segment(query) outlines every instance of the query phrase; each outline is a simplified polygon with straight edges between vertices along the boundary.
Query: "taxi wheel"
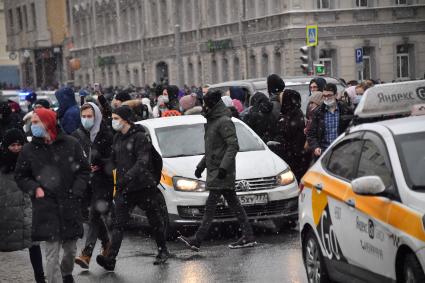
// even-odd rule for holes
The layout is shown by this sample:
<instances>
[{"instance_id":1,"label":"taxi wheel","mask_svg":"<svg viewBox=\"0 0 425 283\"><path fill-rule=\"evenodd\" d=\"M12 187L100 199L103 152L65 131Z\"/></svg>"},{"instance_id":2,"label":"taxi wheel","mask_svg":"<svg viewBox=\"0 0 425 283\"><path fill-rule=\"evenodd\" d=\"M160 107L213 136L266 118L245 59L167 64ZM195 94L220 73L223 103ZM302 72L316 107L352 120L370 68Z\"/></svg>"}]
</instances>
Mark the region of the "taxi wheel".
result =
<instances>
[{"instance_id":1,"label":"taxi wheel","mask_svg":"<svg viewBox=\"0 0 425 283\"><path fill-rule=\"evenodd\" d=\"M306 269L308 282L311 283L321 283L330 282L329 280L320 246L313 232L310 229L307 233L303 241L303 255L304 265Z\"/></svg>"},{"instance_id":2,"label":"taxi wheel","mask_svg":"<svg viewBox=\"0 0 425 283\"><path fill-rule=\"evenodd\" d=\"M403 268L403 275L402 282L407 283L414 283L425 282L425 276L420 264L415 255L411 253L408 253L405 258L405 262Z\"/></svg>"}]
</instances>

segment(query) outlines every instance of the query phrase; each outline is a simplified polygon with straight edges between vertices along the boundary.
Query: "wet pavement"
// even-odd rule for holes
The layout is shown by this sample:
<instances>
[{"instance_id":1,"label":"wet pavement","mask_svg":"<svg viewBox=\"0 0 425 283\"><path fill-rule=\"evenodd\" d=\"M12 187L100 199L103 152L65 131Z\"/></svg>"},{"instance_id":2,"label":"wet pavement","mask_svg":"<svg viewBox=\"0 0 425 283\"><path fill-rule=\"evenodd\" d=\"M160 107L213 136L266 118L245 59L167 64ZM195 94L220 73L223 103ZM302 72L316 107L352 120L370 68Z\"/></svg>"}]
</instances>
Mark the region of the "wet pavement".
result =
<instances>
[{"instance_id":1,"label":"wet pavement","mask_svg":"<svg viewBox=\"0 0 425 283\"><path fill-rule=\"evenodd\" d=\"M76 266L73 273L76 282L182 282L188 283L195 282L307 282L303 265L297 230L287 228L278 233L263 227L254 229L258 243L257 247L234 250L229 249L227 245L236 239L235 235L226 231L225 227L214 227L214 231L198 252L194 252L187 249L180 242L169 242L169 248L172 256L165 265L159 266L153 266L156 249L153 240L145 233L133 231L127 233L118 257L116 268L114 273L104 271L95 261L95 255L92 259L89 272ZM32 271L27 250L10 253L0 253L0 282L33 282ZM83 241L79 241L78 245L80 252ZM99 250L97 246L94 255Z\"/></svg>"}]
</instances>

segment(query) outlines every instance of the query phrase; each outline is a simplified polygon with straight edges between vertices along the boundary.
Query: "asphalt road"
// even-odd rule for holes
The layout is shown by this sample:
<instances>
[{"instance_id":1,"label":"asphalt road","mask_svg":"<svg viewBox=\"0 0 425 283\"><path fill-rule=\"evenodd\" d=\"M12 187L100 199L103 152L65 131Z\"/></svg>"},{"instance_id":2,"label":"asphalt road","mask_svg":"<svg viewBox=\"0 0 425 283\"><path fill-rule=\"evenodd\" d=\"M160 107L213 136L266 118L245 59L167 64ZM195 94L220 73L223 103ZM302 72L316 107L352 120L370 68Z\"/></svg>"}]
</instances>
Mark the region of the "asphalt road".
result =
<instances>
[{"instance_id":1,"label":"asphalt road","mask_svg":"<svg viewBox=\"0 0 425 283\"><path fill-rule=\"evenodd\" d=\"M307 282L302 260L298 232L294 229L285 229L279 233L264 227L255 227L255 233L258 243L257 247L235 250L228 249L227 245L236 239L235 233L229 232L230 228L222 227L214 227L209 239L203 244L200 252L194 252L187 249L180 242L169 242L169 248L172 256L167 263L161 266L152 265L156 252L156 248L153 241L146 233L139 231L128 231L119 254L116 268L114 273L104 271L96 262L93 256L89 271L82 270L79 266L75 266L74 273L75 282L183 282L187 283L198 282ZM0 253L0 282L33 282L32 270L27 250L10 253ZM83 241L79 241L78 246L80 252ZM99 249L96 248L95 256Z\"/></svg>"}]
</instances>

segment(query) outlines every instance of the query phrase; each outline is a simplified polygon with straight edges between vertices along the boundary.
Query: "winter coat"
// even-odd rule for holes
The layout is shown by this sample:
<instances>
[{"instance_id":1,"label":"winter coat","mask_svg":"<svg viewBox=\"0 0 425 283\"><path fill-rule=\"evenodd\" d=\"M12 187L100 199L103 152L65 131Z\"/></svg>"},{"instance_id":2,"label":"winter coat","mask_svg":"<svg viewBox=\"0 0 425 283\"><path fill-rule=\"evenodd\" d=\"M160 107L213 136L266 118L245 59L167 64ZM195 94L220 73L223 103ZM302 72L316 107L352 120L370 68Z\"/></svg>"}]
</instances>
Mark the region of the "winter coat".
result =
<instances>
[{"instance_id":1,"label":"winter coat","mask_svg":"<svg viewBox=\"0 0 425 283\"><path fill-rule=\"evenodd\" d=\"M272 113L273 105L269 100L267 96L262 93L257 93L252 97L251 102L252 106L249 111L244 117L243 121L256 132L265 143L273 139L275 128L277 121Z\"/></svg>"},{"instance_id":2,"label":"winter coat","mask_svg":"<svg viewBox=\"0 0 425 283\"><path fill-rule=\"evenodd\" d=\"M230 110L226 107L221 99L216 105L205 114L207 121L205 125L205 133L204 137L205 145L205 156L196 167L202 170L207 169L206 185L209 190L234 189L235 187L235 182L236 170L235 161L236 155L239 150L239 146L235 126L231 119L231 115ZM224 179L218 179L219 168L226 170L227 174Z\"/></svg>"},{"instance_id":3,"label":"winter coat","mask_svg":"<svg viewBox=\"0 0 425 283\"><path fill-rule=\"evenodd\" d=\"M91 199L95 201L100 200L106 200L108 201L112 199L113 187L112 168L109 164L112 149L113 135L112 130L102 123L98 132L93 142L91 141L89 132L82 126L72 134L79 142L83 149L85 155L89 164L95 166L99 166L100 170L90 174L89 189L90 190L89 195L91 195Z\"/></svg>"},{"instance_id":4,"label":"winter coat","mask_svg":"<svg viewBox=\"0 0 425 283\"><path fill-rule=\"evenodd\" d=\"M114 168L116 168L117 190L126 192L147 191L145 192L156 190L157 183L154 176L155 175L152 160L151 149L151 145L146 136L144 128L140 125L132 124L130 129L125 135L120 132L116 133L113 140L112 152L111 157Z\"/></svg>"},{"instance_id":5,"label":"winter coat","mask_svg":"<svg viewBox=\"0 0 425 283\"><path fill-rule=\"evenodd\" d=\"M28 195L23 193L18 187L14 179L13 171L8 173L0 172L0 252L7 252L21 250L30 247L32 242L31 237L31 230L32 216L31 201Z\"/></svg>"},{"instance_id":6,"label":"winter coat","mask_svg":"<svg viewBox=\"0 0 425 283\"><path fill-rule=\"evenodd\" d=\"M63 129L67 134L71 134L79 127L81 123L80 116L80 111L76 101L74 91L70 88L63 88L56 91L55 95L59 103L58 115L61 125Z\"/></svg>"},{"instance_id":7,"label":"winter coat","mask_svg":"<svg viewBox=\"0 0 425 283\"><path fill-rule=\"evenodd\" d=\"M81 199L84 195L89 177L89 167L86 159L83 154L83 150L76 139L61 132L51 144L46 144L41 138L33 138L32 142L24 146L16 164L15 175L16 182L22 191L28 193L32 196L33 215L32 230L33 241L42 241L73 240L83 236L83 231L81 211ZM37 187L41 187L45 193L45 197L37 199L34 196Z\"/></svg>"},{"instance_id":8,"label":"winter coat","mask_svg":"<svg viewBox=\"0 0 425 283\"><path fill-rule=\"evenodd\" d=\"M305 123L304 119L304 115L301 109L301 98L298 92L291 90L285 90L282 99L281 116L277 124L277 129L278 131L275 140L281 144L277 148L277 153L290 167L298 179L299 180L305 172L307 164L306 155L304 148L306 138L304 132Z\"/></svg>"},{"instance_id":9,"label":"winter coat","mask_svg":"<svg viewBox=\"0 0 425 283\"><path fill-rule=\"evenodd\" d=\"M317 148L323 148L326 143L325 136L325 118L326 106L323 102L320 106L315 109L311 123L310 127L307 132L307 139L309 148L313 150ZM339 111L340 117L339 115L338 135L344 132L349 125L353 117L353 111L344 103L338 100L337 104Z\"/></svg>"}]
</instances>

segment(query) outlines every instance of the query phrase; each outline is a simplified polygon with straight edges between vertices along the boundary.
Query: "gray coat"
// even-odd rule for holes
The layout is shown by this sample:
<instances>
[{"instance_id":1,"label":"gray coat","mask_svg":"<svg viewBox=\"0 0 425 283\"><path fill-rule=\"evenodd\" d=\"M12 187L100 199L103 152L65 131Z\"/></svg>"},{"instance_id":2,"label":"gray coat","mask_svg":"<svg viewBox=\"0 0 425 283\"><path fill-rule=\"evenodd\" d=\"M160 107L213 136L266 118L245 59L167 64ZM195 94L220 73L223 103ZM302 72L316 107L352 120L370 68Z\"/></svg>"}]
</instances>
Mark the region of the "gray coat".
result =
<instances>
[{"instance_id":1,"label":"gray coat","mask_svg":"<svg viewBox=\"0 0 425 283\"><path fill-rule=\"evenodd\" d=\"M23 193L18 187L15 181L13 172L7 173L0 172L0 248L0 252L8 252L20 250L30 247L32 242L31 239L31 230L32 216L31 201L28 195Z\"/></svg>"},{"instance_id":2,"label":"gray coat","mask_svg":"<svg viewBox=\"0 0 425 283\"><path fill-rule=\"evenodd\" d=\"M235 161L236 155L239 150L239 146L235 126L231 119L231 113L229 109L227 109L223 102L220 100L212 109L205 114L207 120L207 124L205 124L205 134L204 138L205 142L205 156L196 167L202 170L207 169L206 187L210 190L233 189L235 188L235 182L236 170ZM220 168L225 169L227 173L226 177L223 179L218 179L218 173Z\"/></svg>"}]
</instances>

